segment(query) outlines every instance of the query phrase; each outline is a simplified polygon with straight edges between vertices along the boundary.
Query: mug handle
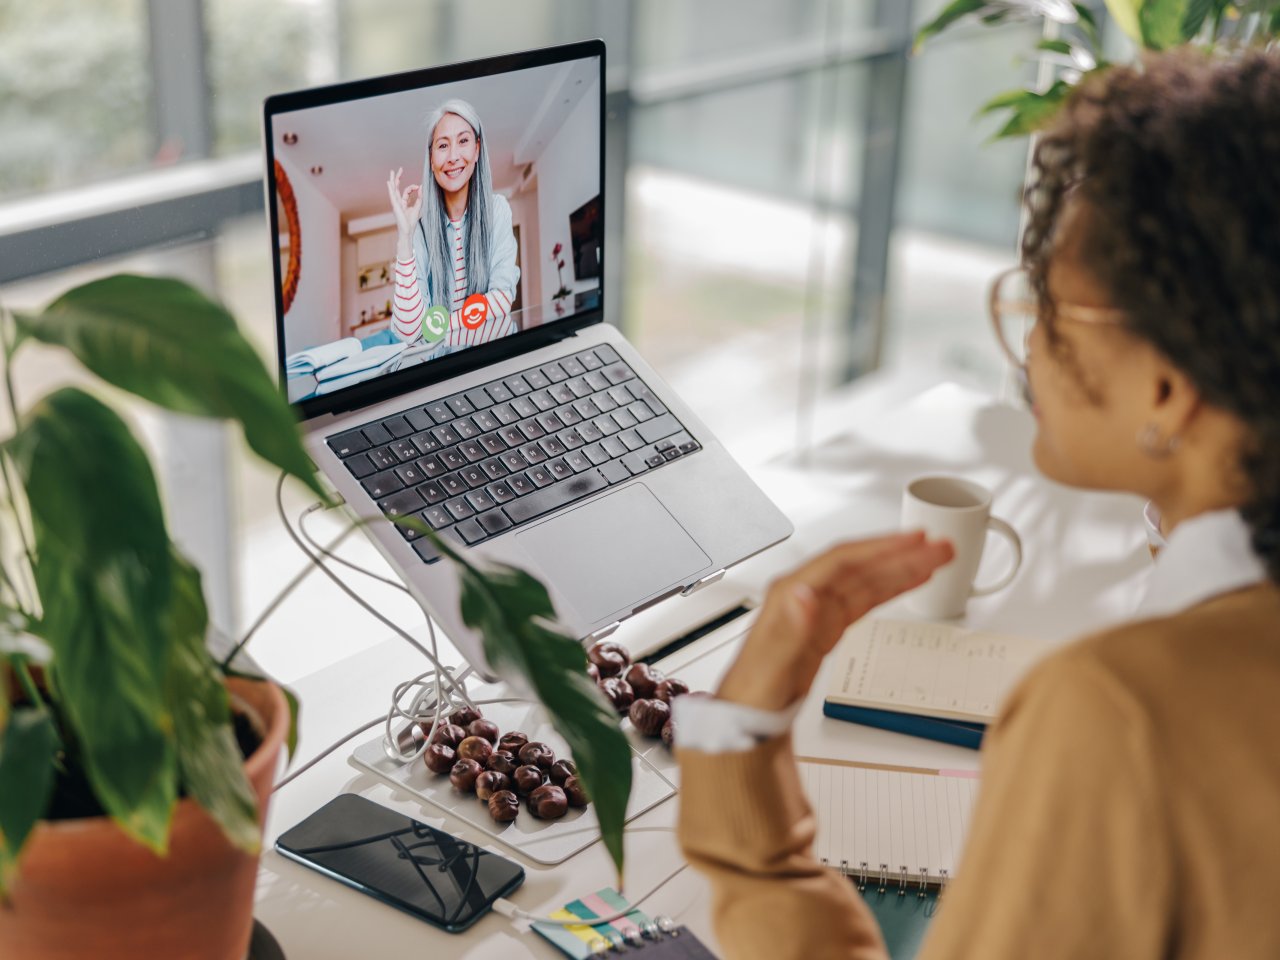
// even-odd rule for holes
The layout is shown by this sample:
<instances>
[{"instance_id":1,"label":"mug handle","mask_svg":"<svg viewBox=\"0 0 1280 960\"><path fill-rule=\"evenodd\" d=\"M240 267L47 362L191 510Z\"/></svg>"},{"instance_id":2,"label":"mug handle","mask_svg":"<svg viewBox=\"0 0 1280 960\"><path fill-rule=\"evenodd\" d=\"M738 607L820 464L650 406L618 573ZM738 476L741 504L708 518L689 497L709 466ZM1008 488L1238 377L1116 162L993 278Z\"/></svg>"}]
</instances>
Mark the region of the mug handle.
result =
<instances>
[{"instance_id":1,"label":"mug handle","mask_svg":"<svg viewBox=\"0 0 1280 960\"><path fill-rule=\"evenodd\" d=\"M1012 567L1005 575L992 585L980 588L975 585L971 590L970 596L977 597L988 595L998 591L1009 585L1020 568L1022 560L1022 546L1020 538L1016 531L1006 522L994 516L989 516L987 522L988 530L1004 536L1008 541L1013 551L1014 559Z\"/></svg>"}]
</instances>

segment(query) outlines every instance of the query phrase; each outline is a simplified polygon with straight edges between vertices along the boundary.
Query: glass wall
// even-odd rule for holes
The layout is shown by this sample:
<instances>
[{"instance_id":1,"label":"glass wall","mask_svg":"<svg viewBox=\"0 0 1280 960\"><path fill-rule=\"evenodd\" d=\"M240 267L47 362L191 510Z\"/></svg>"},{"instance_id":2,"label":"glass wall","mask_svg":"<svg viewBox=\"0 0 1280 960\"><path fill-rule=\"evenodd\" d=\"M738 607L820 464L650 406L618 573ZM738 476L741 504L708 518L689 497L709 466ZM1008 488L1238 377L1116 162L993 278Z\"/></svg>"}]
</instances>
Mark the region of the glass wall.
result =
<instances>
[{"instance_id":1,"label":"glass wall","mask_svg":"<svg viewBox=\"0 0 1280 960\"><path fill-rule=\"evenodd\" d=\"M908 58L911 31L943 0L796 0L275 0L49 0L40 4L0 0L0 242L7 229L38 244L43 227L27 219L7 227L6 215L21 198L47 200L46 219L77 226L96 197L64 192L185 161L194 169L244 159L206 198L152 197L159 219L185 225L147 234L169 248L163 257L141 250L143 269L179 270L226 300L267 357L275 350L270 241L257 200L262 98L275 92L598 36L609 44L607 145L611 294L609 315L704 419L747 463L789 449L810 403L878 362L925 364L942 376L996 383L1001 371L982 318L982 290L991 275L1013 258L1026 142L985 145L991 127L972 120L981 101L1019 83L1030 67L1017 60L1031 28L958 31ZM233 452L235 524L246 544L260 531L275 537L270 480ZM92 261L82 267L0 288L7 303L30 305L81 277L119 266ZM32 360L30 386L54 381L66 371ZM171 129L187 120L205 142L175 141ZM125 210L102 226L119 237L133 222ZM196 57L171 56L194 36Z\"/></svg>"},{"instance_id":2,"label":"glass wall","mask_svg":"<svg viewBox=\"0 0 1280 960\"><path fill-rule=\"evenodd\" d=\"M0 0L0 127L6 132L0 139L0 204L8 199L73 187L145 168L155 151L148 107L153 77L149 76L146 7L144 0L45 0L39 4L23 0Z\"/></svg>"}]
</instances>

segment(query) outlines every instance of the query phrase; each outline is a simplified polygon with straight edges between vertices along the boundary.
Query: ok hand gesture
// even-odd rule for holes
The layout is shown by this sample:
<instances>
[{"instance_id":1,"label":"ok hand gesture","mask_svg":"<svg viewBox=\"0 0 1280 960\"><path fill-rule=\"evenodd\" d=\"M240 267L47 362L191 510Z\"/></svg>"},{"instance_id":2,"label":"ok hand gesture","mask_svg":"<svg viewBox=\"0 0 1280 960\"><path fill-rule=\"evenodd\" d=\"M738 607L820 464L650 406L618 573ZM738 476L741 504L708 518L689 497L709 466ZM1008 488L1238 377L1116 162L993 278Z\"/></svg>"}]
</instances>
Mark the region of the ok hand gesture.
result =
<instances>
[{"instance_id":1,"label":"ok hand gesture","mask_svg":"<svg viewBox=\"0 0 1280 960\"><path fill-rule=\"evenodd\" d=\"M422 188L418 185L411 185L401 190L400 184L403 168L389 174L387 186L393 212L397 225L400 239L406 241L410 239L421 211L422 201Z\"/></svg>"}]
</instances>

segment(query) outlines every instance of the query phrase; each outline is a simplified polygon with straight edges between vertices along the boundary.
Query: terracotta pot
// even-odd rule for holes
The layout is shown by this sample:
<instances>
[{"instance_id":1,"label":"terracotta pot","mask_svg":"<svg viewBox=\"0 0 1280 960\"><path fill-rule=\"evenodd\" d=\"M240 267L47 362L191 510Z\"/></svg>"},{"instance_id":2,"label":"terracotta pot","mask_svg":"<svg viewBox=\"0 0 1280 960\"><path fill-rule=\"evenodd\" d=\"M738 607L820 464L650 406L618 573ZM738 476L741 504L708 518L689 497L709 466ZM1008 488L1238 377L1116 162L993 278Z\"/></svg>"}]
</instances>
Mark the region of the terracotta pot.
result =
<instances>
[{"instance_id":1,"label":"terracotta pot","mask_svg":"<svg viewBox=\"0 0 1280 960\"><path fill-rule=\"evenodd\" d=\"M8 908L0 906L0 957L28 960L79 960L90 955L98 960L244 960L250 940L258 857L232 847L210 816L191 799L183 799L175 808L168 857L160 858L130 839L107 817L39 823L25 846ZM266 736L244 767L258 798L260 825L264 820L279 753L288 729L289 714L285 698L276 685L228 679L228 690L258 713L266 728Z\"/></svg>"}]
</instances>

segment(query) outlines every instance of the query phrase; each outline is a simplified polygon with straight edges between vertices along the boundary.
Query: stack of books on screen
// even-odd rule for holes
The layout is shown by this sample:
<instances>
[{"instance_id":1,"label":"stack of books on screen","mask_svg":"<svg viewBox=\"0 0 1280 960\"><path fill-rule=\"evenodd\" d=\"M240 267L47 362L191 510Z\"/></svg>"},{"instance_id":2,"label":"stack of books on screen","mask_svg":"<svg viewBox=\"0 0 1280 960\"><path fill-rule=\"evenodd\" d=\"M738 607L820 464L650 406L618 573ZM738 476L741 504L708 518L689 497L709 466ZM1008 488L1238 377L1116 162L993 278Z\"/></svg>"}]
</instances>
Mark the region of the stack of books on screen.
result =
<instances>
[{"instance_id":1,"label":"stack of books on screen","mask_svg":"<svg viewBox=\"0 0 1280 960\"><path fill-rule=\"evenodd\" d=\"M290 355L286 361L286 375L291 382L290 399L298 399L294 394L304 392L318 394L328 393L374 377L389 371L407 346L403 343L367 345L355 338L345 338ZM305 388L299 386L298 382L305 383Z\"/></svg>"},{"instance_id":2,"label":"stack of books on screen","mask_svg":"<svg viewBox=\"0 0 1280 960\"><path fill-rule=\"evenodd\" d=\"M834 652L831 677L823 711L828 717L975 749L980 745L988 723L994 719L1006 695L1036 660L1051 650L1049 645L1039 640L988 634L946 624L892 620L866 620L854 625Z\"/></svg>"}]
</instances>

